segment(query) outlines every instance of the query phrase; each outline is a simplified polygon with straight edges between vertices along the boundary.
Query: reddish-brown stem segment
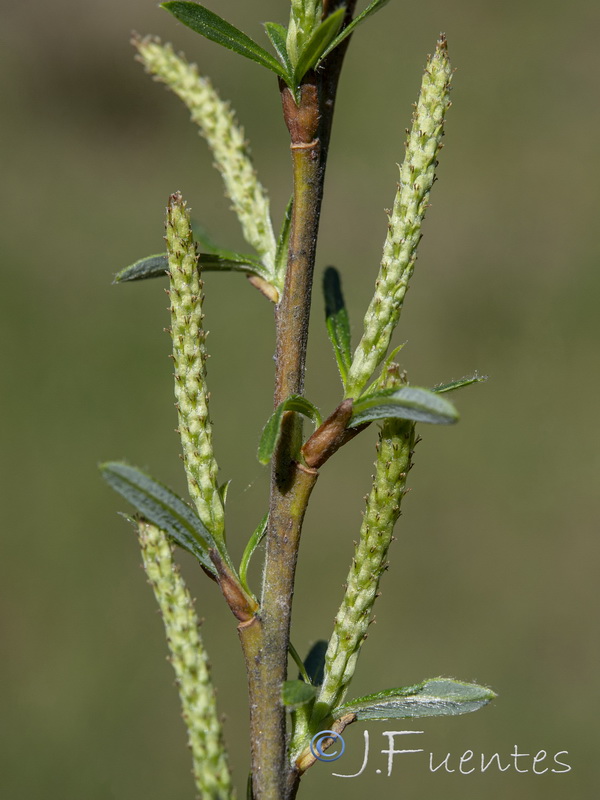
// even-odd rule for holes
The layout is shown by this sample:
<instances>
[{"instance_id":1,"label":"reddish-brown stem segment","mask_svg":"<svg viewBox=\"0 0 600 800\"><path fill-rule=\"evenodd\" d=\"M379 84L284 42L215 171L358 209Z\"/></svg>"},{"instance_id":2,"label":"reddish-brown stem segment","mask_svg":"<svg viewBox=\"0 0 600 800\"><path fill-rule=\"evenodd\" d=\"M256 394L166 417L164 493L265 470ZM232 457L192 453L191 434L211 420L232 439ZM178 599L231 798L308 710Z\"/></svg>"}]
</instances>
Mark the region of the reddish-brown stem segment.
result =
<instances>
[{"instance_id":1,"label":"reddish-brown stem segment","mask_svg":"<svg viewBox=\"0 0 600 800\"><path fill-rule=\"evenodd\" d=\"M306 465L314 469L319 469L338 450L366 428L371 423L366 423L354 428L347 427L351 417L353 401L349 398L343 401L312 435L304 444L301 451Z\"/></svg>"}]
</instances>

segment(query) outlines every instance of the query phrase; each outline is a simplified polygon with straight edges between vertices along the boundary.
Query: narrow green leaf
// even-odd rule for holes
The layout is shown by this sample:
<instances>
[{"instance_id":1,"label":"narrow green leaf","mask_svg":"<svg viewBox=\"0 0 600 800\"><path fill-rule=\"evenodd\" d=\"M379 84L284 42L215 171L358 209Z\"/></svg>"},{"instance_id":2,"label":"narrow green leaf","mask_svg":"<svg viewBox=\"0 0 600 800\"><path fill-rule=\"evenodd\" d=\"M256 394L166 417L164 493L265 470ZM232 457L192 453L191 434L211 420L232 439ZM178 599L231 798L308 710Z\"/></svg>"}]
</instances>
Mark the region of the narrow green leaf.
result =
<instances>
[{"instance_id":1,"label":"narrow green leaf","mask_svg":"<svg viewBox=\"0 0 600 800\"><path fill-rule=\"evenodd\" d=\"M288 646L288 651L292 658L296 664L299 670L299 680L300 680L308 684L312 684L307 673L303 662L294 646L290 640Z\"/></svg>"},{"instance_id":2,"label":"narrow green leaf","mask_svg":"<svg viewBox=\"0 0 600 800\"><path fill-rule=\"evenodd\" d=\"M335 709L332 714L336 718L352 713L360 720L380 720L451 715L458 715L475 711L483 707L497 696L491 689L474 684L465 683L445 678L434 678L413 686L389 690L357 699Z\"/></svg>"},{"instance_id":3,"label":"narrow green leaf","mask_svg":"<svg viewBox=\"0 0 600 800\"><path fill-rule=\"evenodd\" d=\"M221 251L213 253L199 253L199 262L201 271L235 271L254 274L258 275L266 280L270 280L270 275L262 265L252 257L227 251ZM117 284L164 276L167 272L168 263L166 254L157 254L139 260L130 266L126 267L116 274L113 283Z\"/></svg>"},{"instance_id":4,"label":"narrow green leaf","mask_svg":"<svg viewBox=\"0 0 600 800\"><path fill-rule=\"evenodd\" d=\"M304 661L304 667L312 685L319 686L323 683L325 664L325 656L327 649L329 643L325 640L318 640L311 648Z\"/></svg>"},{"instance_id":5,"label":"narrow green leaf","mask_svg":"<svg viewBox=\"0 0 600 800\"><path fill-rule=\"evenodd\" d=\"M445 384L439 384L433 387L432 386L432 391L438 394L453 391L460 388L471 385L475 383L487 381L488 377L487 375L480 375L476 372L471 376L466 376L460 379L455 380Z\"/></svg>"},{"instance_id":6,"label":"narrow green leaf","mask_svg":"<svg viewBox=\"0 0 600 800\"><path fill-rule=\"evenodd\" d=\"M212 253L199 253L199 263L201 271L238 271L246 273L253 273L259 275L267 280L271 277L269 272L265 268L257 259L252 256L224 250L217 250Z\"/></svg>"},{"instance_id":7,"label":"narrow green leaf","mask_svg":"<svg viewBox=\"0 0 600 800\"><path fill-rule=\"evenodd\" d=\"M286 209L277 244L275 264L276 277L282 289L284 283L287 266L289 242L293 207L293 197L290 197Z\"/></svg>"},{"instance_id":8,"label":"narrow green leaf","mask_svg":"<svg viewBox=\"0 0 600 800\"><path fill-rule=\"evenodd\" d=\"M278 444L281 432L281 425L284 413L288 411L294 411L300 413L313 421L317 427L321 425L322 421L321 415L316 407L305 398L298 395L292 395L280 404L269 419L263 430L260 441L257 456L259 462L265 465L269 463Z\"/></svg>"},{"instance_id":9,"label":"narrow green leaf","mask_svg":"<svg viewBox=\"0 0 600 800\"><path fill-rule=\"evenodd\" d=\"M346 9L342 6L323 20L320 24L313 32L300 53L294 72L294 84L298 85L306 73L316 65L337 35L339 31L343 21Z\"/></svg>"},{"instance_id":10,"label":"narrow green leaf","mask_svg":"<svg viewBox=\"0 0 600 800\"><path fill-rule=\"evenodd\" d=\"M330 266L325 271L323 279L323 290L325 302L326 325L328 334L333 347L335 356L342 381L345 387L347 375L352 361L351 346L351 339L349 319L342 292L339 272L335 268Z\"/></svg>"},{"instance_id":11,"label":"narrow green leaf","mask_svg":"<svg viewBox=\"0 0 600 800\"><path fill-rule=\"evenodd\" d=\"M242 557L239 570L239 576L241 584L246 591L251 594L247 581L247 572L250 561L254 552L263 539L267 529L268 517L268 513L266 513L254 531L247 544Z\"/></svg>"},{"instance_id":12,"label":"narrow green leaf","mask_svg":"<svg viewBox=\"0 0 600 800\"><path fill-rule=\"evenodd\" d=\"M329 45L326 50L322 53L318 63L320 63L324 58L353 32L356 27L377 11L384 7L390 0L373 0L368 7L345 27L339 34Z\"/></svg>"},{"instance_id":13,"label":"narrow green leaf","mask_svg":"<svg viewBox=\"0 0 600 800\"><path fill-rule=\"evenodd\" d=\"M230 479L222 484L218 487L218 491L223 507L225 507L229 488L231 481Z\"/></svg>"},{"instance_id":14,"label":"narrow green leaf","mask_svg":"<svg viewBox=\"0 0 600 800\"><path fill-rule=\"evenodd\" d=\"M378 392L361 398L355 401L353 408L353 414L348 427L357 427L365 423L380 419L399 418L434 424L451 424L457 422L459 418L458 412L451 403L430 390L411 386L403 386L398 389Z\"/></svg>"},{"instance_id":15,"label":"narrow green leaf","mask_svg":"<svg viewBox=\"0 0 600 800\"><path fill-rule=\"evenodd\" d=\"M167 533L175 543L195 556L205 569L215 574L215 568L209 556L209 549L216 549L216 544L211 534L205 527L195 511L170 489L135 467L119 462L108 462L100 465L101 474L109 485L136 508L143 517Z\"/></svg>"},{"instance_id":16,"label":"narrow green leaf","mask_svg":"<svg viewBox=\"0 0 600 800\"><path fill-rule=\"evenodd\" d=\"M124 512L117 512L119 516L120 516L125 520L135 529L136 533L139 531L139 520L132 516Z\"/></svg>"},{"instance_id":17,"label":"narrow green leaf","mask_svg":"<svg viewBox=\"0 0 600 800\"><path fill-rule=\"evenodd\" d=\"M181 0L172 0L161 5L181 22L196 32L208 39L266 67L284 79L288 77L283 68L275 58L244 33L203 6L193 2L185 2Z\"/></svg>"},{"instance_id":18,"label":"narrow green leaf","mask_svg":"<svg viewBox=\"0 0 600 800\"><path fill-rule=\"evenodd\" d=\"M286 45L287 31L285 27L277 23L267 22L264 25L266 32L289 77L288 82L291 79L292 69Z\"/></svg>"},{"instance_id":19,"label":"narrow green leaf","mask_svg":"<svg viewBox=\"0 0 600 800\"><path fill-rule=\"evenodd\" d=\"M365 398L369 396L385 390L385 387L389 377L388 372L392 365L397 354L402 350L406 343L402 343L393 350L386 358L381 367L379 375L361 395L361 398Z\"/></svg>"},{"instance_id":20,"label":"narrow green leaf","mask_svg":"<svg viewBox=\"0 0 600 800\"><path fill-rule=\"evenodd\" d=\"M163 253L153 255L143 258L124 268L115 275L113 282L115 284L134 281L163 276L167 275L168 265L167 255Z\"/></svg>"},{"instance_id":21,"label":"narrow green leaf","mask_svg":"<svg viewBox=\"0 0 600 800\"><path fill-rule=\"evenodd\" d=\"M310 702L314 697L317 691L316 687L306 683L301 680L294 680L290 681L285 681L282 688L282 701L287 710L291 711Z\"/></svg>"}]
</instances>

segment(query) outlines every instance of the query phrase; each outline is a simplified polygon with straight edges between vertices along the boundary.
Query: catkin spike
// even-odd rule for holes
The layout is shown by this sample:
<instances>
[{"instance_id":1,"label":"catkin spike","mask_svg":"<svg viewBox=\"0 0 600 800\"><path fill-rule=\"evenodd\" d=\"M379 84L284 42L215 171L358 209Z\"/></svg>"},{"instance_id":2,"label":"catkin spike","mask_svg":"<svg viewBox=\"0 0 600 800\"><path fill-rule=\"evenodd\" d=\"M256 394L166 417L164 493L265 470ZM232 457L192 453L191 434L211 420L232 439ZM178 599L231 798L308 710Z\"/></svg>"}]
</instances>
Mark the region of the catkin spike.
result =
<instances>
[{"instance_id":1,"label":"catkin spike","mask_svg":"<svg viewBox=\"0 0 600 800\"><path fill-rule=\"evenodd\" d=\"M201 280L196 249L191 230L189 213L180 193L170 196L167 212L166 237L172 301L171 314L175 392L178 420L189 491L196 505L200 518L218 542L224 539L224 511L217 481L218 468L212 445L212 427L209 416L206 365L205 333L202 326L203 285Z\"/></svg>"},{"instance_id":2,"label":"catkin spike","mask_svg":"<svg viewBox=\"0 0 600 800\"><path fill-rule=\"evenodd\" d=\"M213 153L217 169L221 172L226 190L242 228L245 239L256 251L269 273L275 275L275 261L276 243L269 211L269 201L265 190L257 178L243 130L238 124L234 114L229 105L220 98L208 79L199 75L196 65L188 63L183 56L176 54L170 44L162 44L159 39L151 37L134 37L133 42L147 71L173 91L189 109L193 121L199 126L201 135L205 138Z\"/></svg>"},{"instance_id":3,"label":"catkin spike","mask_svg":"<svg viewBox=\"0 0 600 800\"><path fill-rule=\"evenodd\" d=\"M165 533L150 523L138 521L138 532L144 568L151 584L163 618L170 654L182 707L182 715L188 731L188 741L192 754L196 785L202 800L232 800L235 796L216 704L215 692L211 681L207 657L199 631L199 621L194 609L192 599L173 559L171 546Z\"/></svg>"},{"instance_id":4,"label":"catkin spike","mask_svg":"<svg viewBox=\"0 0 600 800\"><path fill-rule=\"evenodd\" d=\"M347 381L347 397L359 397L388 350L392 334L398 322L404 298L413 270L421 234L421 226L428 206L429 194L435 178L436 159L441 145L445 114L450 104L449 94L452 71L448 57L445 37L441 35L434 55L429 58L423 77L419 99L413 117L413 123L406 145L405 157L400 170L400 183L389 219L389 225L375 291L364 320L364 332L353 358Z\"/></svg>"},{"instance_id":5,"label":"catkin spike","mask_svg":"<svg viewBox=\"0 0 600 800\"><path fill-rule=\"evenodd\" d=\"M318 701L319 707L330 709L341 702L354 673L359 652L371 621L371 613L378 591L380 577L387 568L387 555L394 527L400 513L400 505L404 492L415 436L415 422L390 418L382 424L377 451L376 470L371 491L367 498L366 509L361 526L360 537L347 578L346 590L334 624L334 630L326 653L325 674ZM394 388L400 384L394 364L385 388Z\"/></svg>"}]
</instances>

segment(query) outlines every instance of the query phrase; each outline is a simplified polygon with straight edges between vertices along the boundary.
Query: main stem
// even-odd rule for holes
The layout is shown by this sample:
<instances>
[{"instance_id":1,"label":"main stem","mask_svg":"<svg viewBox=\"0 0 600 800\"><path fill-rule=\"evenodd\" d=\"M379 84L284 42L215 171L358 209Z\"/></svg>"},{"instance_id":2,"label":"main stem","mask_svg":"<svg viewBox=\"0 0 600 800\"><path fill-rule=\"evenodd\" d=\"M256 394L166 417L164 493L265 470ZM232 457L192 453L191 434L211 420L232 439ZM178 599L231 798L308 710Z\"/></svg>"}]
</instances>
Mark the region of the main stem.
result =
<instances>
[{"instance_id":1,"label":"main stem","mask_svg":"<svg viewBox=\"0 0 600 800\"><path fill-rule=\"evenodd\" d=\"M282 684L286 678L293 587L302 522L310 494L318 473L296 462L301 442L301 424L296 415L289 413L284 421L280 447L274 456L262 598L259 616L242 635L252 647L245 647L250 691L251 715L253 792L255 800L281 800L287 796L288 771L285 710L280 701ZM311 291L324 171L320 159L318 90L315 84L306 84L302 89L301 101L297 107L287 87L282 90L284 113L290 129L294 182L293 206L287 272L282 298L276 309L276 370L274 400L275 407L292 394L303 394L304 373Z\"/></svg>"},{"instance_id":2,"label":"main stem","mask_svg":"<svg viewBox=\"0 0 600 800\"><path fill-rule=\"evenodd\" d=\"M303 519L318 472L299 463L302 434L301 420L296 413L287 413L283 423L283 435L273 462L262 598L259 614L251 621L240 625L239 631L247 665L250 701L252 756L252 783L254 800L287 800L295 795L298 779L290 763L286 731L286 713L281 701L282 684L286 680L295 571ZM347 41L330 56L319 76L307 75L301 87L298 105L288 87L281 86L284 117L290 133L293 171L293 206L286 276L282 297L275 310L276 340L275 408L292 394L303 394L312 284L326 162L338 81ZM351 19L355 1L347 2L347 22Z\"/></svg>"}]
</instances>

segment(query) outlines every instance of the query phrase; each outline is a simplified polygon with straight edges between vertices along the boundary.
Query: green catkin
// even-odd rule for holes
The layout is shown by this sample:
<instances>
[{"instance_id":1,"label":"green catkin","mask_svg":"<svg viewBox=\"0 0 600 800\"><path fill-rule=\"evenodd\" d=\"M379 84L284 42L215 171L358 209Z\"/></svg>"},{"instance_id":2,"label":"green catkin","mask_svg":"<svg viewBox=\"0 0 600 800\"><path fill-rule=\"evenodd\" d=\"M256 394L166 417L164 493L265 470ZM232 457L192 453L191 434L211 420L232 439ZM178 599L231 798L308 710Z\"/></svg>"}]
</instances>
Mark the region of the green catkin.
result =
<instances>
[{"instance_id":1,"label":"green catkin","mask_svg":"<svg viewBox=\"0 0 600 800\"><path fill-rule=\"evenodd\" d=\"M139 38L135 37L133 42L146 69L180 98L190 111L193 122L199 126L200 132L211 148L217 169L221 172L227 193L242 227L244 238L256 251L268 272L274 275L276 244L271 221L267 193L257 178L243 130L238 124L229 104L222 101L208 79L199 75L196 65L188 63L182 56L176 54L168 43L164 45L157 38Z\"/></svg>"},{"instance_id":2,"label":"green catkin","mask_svg":"<svg viewBox=\"0 0 600 800\"><path fill-rule=\"evenodd\" d=\"M366 635L381 576L387 567L387 553L392 540L393 528L399 516L415 440L415 423L407 420L391 419L385 421L381 428L377 449L376 470L371 491L367 499L360 535L347 579L345 595L337 615L326 655L325 675L318 700L318 707L330 709L341 702L354 673L359 652ZM400 380L386 381L386 388L398 387Z\"/></svg>"},{"instance_id":3,"label":"green catkin","mask_svg":"<svg viewBox=\"0 0 600 800\"><path fill-rule=\"evenodd\" d=\"M222 730L217 711L215 693L210 677L208 661L198 629L199 623L191 597L177 567L173 562L171 546L165 533L150 523L138 521L138 532L144 567L161 612L166 632L171 661L175 674L193 760L193 772L201 800L231 800L235 796L223 741Z\"/></svg>"},{"instance_id":4,"label":"green catkin","mask_svg":"<svg viewBox=\"0 0 600 800\"><path fill-rule=\"evenodd\" d=\"M364 320L364 332L354 355L347 382L347 397L359 397L388 350L392 334L398 322L410 278L413 272L418 246L421 236L421 227L428 204L430 191L434 181L438 153L441 147L445 114L450 104L449 94L452 71L448 57L445 37L441 36L437 43L435 54L429 58L423 77L419 99L413 116L412 127L407 140L405 157L400 170L400 181L389 221L387 237L384 246L382 260L374 294Z\"/></svg>"},{"instance_id":5,"label":"green catkin","mask_svg":"<svg viewBox=\"0 0 600 800\"><path fill-rule=\"evenodd\" d=\"M218 467L213 451L211 422L209 417L206 366L205 332L202 323L203 286L198 265L198 258L192 233L189 213L181 196L178 192L170 197L167 213L166 238L170 279L171 323L176 402L183 455L189 490L202 521L218 542L224 539L224 509L217 482Z\"/></svg>"}]
</instances>

